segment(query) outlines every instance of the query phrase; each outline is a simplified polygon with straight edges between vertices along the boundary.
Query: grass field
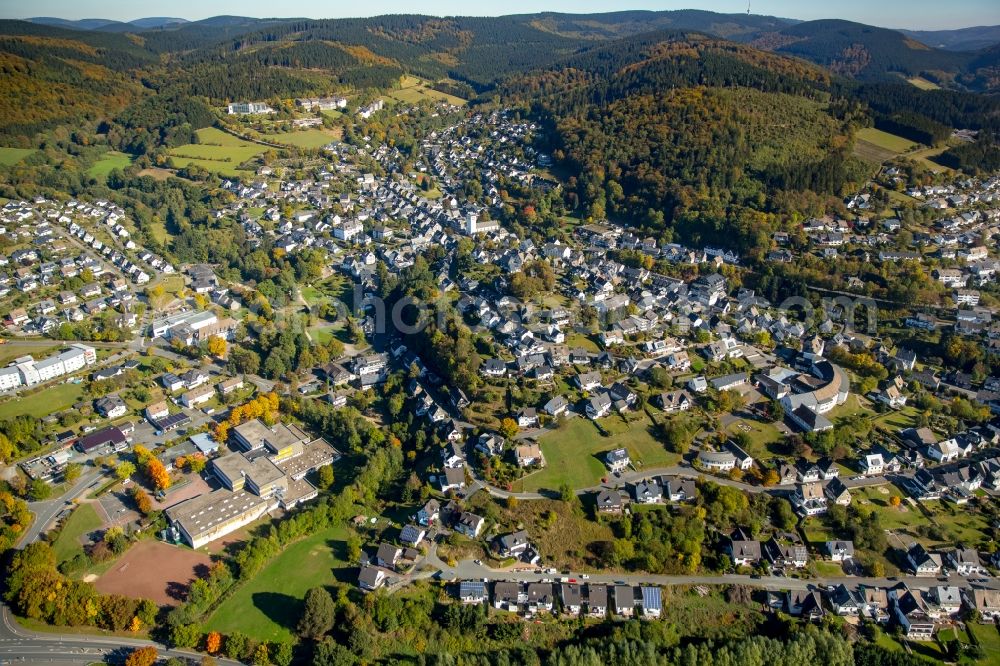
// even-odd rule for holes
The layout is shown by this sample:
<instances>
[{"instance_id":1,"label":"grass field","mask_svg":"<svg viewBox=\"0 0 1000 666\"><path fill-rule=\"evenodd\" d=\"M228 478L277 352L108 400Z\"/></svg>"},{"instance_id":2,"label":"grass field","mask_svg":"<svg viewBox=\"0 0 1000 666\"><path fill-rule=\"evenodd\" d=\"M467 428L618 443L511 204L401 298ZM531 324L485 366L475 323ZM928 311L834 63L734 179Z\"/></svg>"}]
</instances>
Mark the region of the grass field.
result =
<instances>
[{"instance_id":1,"label":"grass field","mask_svg":"<svg viewBox=\"0 0 1000 666\"><path fill-rule=\"evenodd\" d=\"M936 173L949 172L953 170L930 159L939 155L947 150L949 146L940 146L921 149L907 155L907 157L916 161L932 171Z\"/></svg>"},{"instance_id":2,"label":"grass field","mask_svg":"<svg viewBox=\"0 0 1000 666\"><path fill-rule=\"evenodd\" d=\"M331 583L336 580L346 581L357 573L345 560L345 543L348 533L346 527L338 526L321 531L291 545L268 565L252 580L245 584L223 603L208 621L206 629L227 633L238 630L260 640L273 641L288 641L294 639L294 628L299 619L305 594L310 588Z\"/></svg>"},{"instance_id":3,"label":"grass field","mask_svg":"<svg viewBox=\"0 0 1000 666\"><path fill-rule=\"evenodd\" d=\"M18 163L29 155L35 152L35 149L27 149L8 147L0 147L0 165L5 166L9 166Z\"/></svg>"},{"instance_id":4,"label":"grass field","mask_svg":"<svg viewBox=\"0 0 1000 666\"><path fill-rule=\"evenodd\" d=\"M400 89L391 91L387 94L389 98L405 104L415 104L423 100L436 101L443 101L458 106L466 105L466 101L458 97L434 90L428 87L430 82L411 76L403 76Z\"/></svg>"},{"instance_id":5,"label":"grass field","mask_svg":"<svg viewBox=\"0 0 1000 666\"><path fill-rule=\"evenodd\" d=\"M779 454L778 447L784 439L784 436L775 423L763 423L746 419L741 419L730 425L726 431L733 435L744 433L750 438L750 445L747 452L758 460L769 460ZM741 425L750 429L745 430Z\"/></svg>"},{"instance_id":6,"label":"grass field","mask_svg":"<svg viewBox=\"0 0 1000 666\"><path fill-rule=\"evenodd\" d=\"M558 429L539 438L539 442L547 463L545 468L520 480L513 485L516 491L532 491L543 489L557 490L561 485L566 484L575 489L588 487L598 484L607 473L601 455L613 449L623 447L628 449L634 464L649 467L668 466L677 463L678 457L667 452L662 444L650 434L651 422L645 414L633 414L634 421L624 424L619 416L612 416L601 420L600 424L608 436L603 435L590 420L583 418L571 418Z\"/></svg>"},{"instance_id":7,"label":"grass field","mask_svg":"<svg viewBox=\"0 0 1000 666\"><path fill-rule=\"evenodd\" d=\"M573 333L566 335L565 341L565 345L572 349L575 348L582 348L592 353L599 353L600 349L596 343L588 337L579 333Z\"/></svg>"},{"instance_id":8,"label":"grass field","mask_svg":"<svg viewBox=\"0 0 1000 666\"><path fill-rule=\"evenodd\" d=\"M0 405L0 420L12 418L21 415L26 415L41 418L51 413L65 409L71 406L82 398L84 391L83 384L76 384L64 383L53 386L22 398L16 397Z\"/></svg>"},{"instance_id":9,"label":"grass field","mask_svg":"<svg viewBox=\"0 0 1000 666\"><path fill-rule=\"evenodd\" d=\"M171 237L166 228L166 224L162 220L156 219L150 222L149 229L151 236L160 243L166 245Z\"/></svg>"},{"instance_id":10,"label":"grass field","mask_svg":"<svg viewBox=\"0 0 1000 666\"><path fill-rule=\"evenodd\" d=\"M310 128L312 129L262 135L261 138L269 142L301 148L310 149L321 148L340 138L339 133L329 130Z\"/></svg>"},{"instance_id":11,"label":"grass field","mask_svg":"<svg viewBox=\"0 0 1000 666\"><path fill-rule=\"evenodd\" d=\"M109 151L99 160L92 165L86 172L89 176L102 180L106 180L108 176L113 169L124 169L132 163L133 158L127 154L116 151Z\"/></svg>"},{"instance_id":12,"label":"grass field","mask_svg":"<svg viewBox=\"0 0 1000 666\"><path fill-rule=\"evenodd\" d=\"M936 90L940 88L938 85L928 80L918 76L919 77L913 77L906 79L909 83L922 90Z\"/></svg>"},{"instance_id":13,"label":"grass field","mask_svg":"<svg viewBox=\"0 0 1000 666\"><path fill-rule=\"evenodd\" d=\"M52 546L56 556L57 563L61 563L71 558L77 553L82 551L81 537L102 527L103 523L92 504L85 503L78 506L65 522L64 526Z\"/></svg>"},{"instance_id":14,"label":"grass field","mask_svg":"<svg viewBox=\"0 0 1000 666\"><path fill-rule=\"evenodd\" d=\"M37 359L46 358L59 349L59 345L53 345L49 347L40 347L14 341L9 341L0 348L0 367L7 365L16 358L25 355L30 355Z\"/></svg>"},{"instance_id":15,"label":"grass field","mask_svg":"<svg viewBox=\"0 0 1000 666\"><path fill-rule=\"evenodd\" d=\"M172 163L178 168L193 164L200 166L209 171L225 175L237 175L239 165L268 150L265 146L246 141L215 128L204 128L196 131L200 143L183 145L169 150Z\"/></svg>"},{"instance_id":16,"label":"grass field","mask_svg":"<svg viewBox=\"0 0 1000 666\"><path fill-rule=\"evenodd\" d=\"M857 132L854 151L855 155L869 162L880 163L887 161L902 153L915 147L915 143L907 139L873 128L863 128Z\"/></svg>"},{"instance_id":17,"label":"grass field","mask_svg":"<svg viewBox=\"0 0 1000 666\"><path fill-rule=\"evenodd\" d=\"M920 412L914 407L909 406L898 410L888 412L875 418L874 422L879 425L893 431L915 426L917 417Z\"/></svg>"},{"instance_id":18,"label":"grass field","mask_svg":"<svg viewBox=\"0 0 1000 666\"><path fill-rule=\"evenodd\" d=\"M995 625L986 625L969 623L966 625L969 632L979 645L983 652L983 656L978 663L985 664L1000 664L1000 633Z\"/></svg>"}]
</instances>

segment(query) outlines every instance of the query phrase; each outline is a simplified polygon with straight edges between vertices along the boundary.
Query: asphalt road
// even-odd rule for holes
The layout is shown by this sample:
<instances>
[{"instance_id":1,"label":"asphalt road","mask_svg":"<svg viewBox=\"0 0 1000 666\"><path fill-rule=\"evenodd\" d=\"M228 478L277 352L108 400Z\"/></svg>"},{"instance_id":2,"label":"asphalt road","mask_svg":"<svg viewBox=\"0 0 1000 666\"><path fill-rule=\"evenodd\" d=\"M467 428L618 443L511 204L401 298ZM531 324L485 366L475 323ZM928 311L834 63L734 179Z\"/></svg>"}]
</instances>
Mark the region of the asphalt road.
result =
<instances>
[{"instance_id":1,"label":"asphalt road","mask_svg":"<svg viewBox=\"0 0 1000 666\"><path fill-rule=\"evenodd\" d=\"M754 576L734 574L708 575L672 575L593 573L587 579L580 573L562 573L550 574L543 571L498 571L465 559L452 568L435 556L427 558L427 564L440 569L444 579L533 582L558 582L563 578L574 579L579 582L614 584L620 581L630 585L652 585L665 586L688 585L741 585L770 590L808 590L843 584L850 588L861 586L893 587L904 581L911 588L927 588L946 584L969 587L967 578L952 574L945 583L934 577L869 578L848 576L802 579L779 576ZM974 586L991 589L1000 589L1000 580L991 578L988 582Z\"/></svg>"},{"instance_id":2,"label":"asphalt road","mask_svg":"<svg viewBox=\"0 0 1000 666\"><path fill-rule=\"evenodd\" d=\"M17 625L6 606L0 606L1 619L0 626L0 664L14 663L33 664L49 663L72 664L88 664L102 661L109 657L116 662L123 662L125 657L132 649L147 646L156 647L161 658L173 657L191 660L197 663L203 655L189 651L168 649L164 645L149 641L124 637L108 637L34 632ZM238 666L240 662L218 658L217 663L229 666Z\"/></svg>"},{"instance_id":3,"label":"asphalt road","mask_svg":"<svg viewBox=\"0 0 1000 666\"><path fill-rule=\"evenodd\" d=\"M69 506L74 500L90 490L92 485L100 485L102 473L100 469L93 467L85 467L80 477L67 493L57 498L29 503L29 508L34 515L34 519L29 527L22 536L20 543L21 547L32 542L48 529L58 513Z\"/></svg>"}]
</instances>

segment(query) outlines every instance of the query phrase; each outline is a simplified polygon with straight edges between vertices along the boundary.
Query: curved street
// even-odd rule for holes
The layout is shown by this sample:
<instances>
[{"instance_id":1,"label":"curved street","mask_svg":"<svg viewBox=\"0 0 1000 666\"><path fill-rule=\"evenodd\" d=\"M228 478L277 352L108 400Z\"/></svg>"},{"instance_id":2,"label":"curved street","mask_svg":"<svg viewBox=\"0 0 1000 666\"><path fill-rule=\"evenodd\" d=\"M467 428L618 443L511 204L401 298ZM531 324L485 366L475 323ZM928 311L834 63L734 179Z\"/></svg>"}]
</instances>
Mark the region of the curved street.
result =
<instances>
[{"instance_id":1,"label":"curved street","mask_svg":"<svg viewBox=\"0 0 1000 666\"><path fill-rule=\"evenodd\" d=\"M155 646L161 658L175 658L199 661L203 655L192 651L172 649L156 642L134 638L113 636L95 636L83 634L68 634L30 631L18 625L7 607L3 604L0 608L0 664L29 664L48 663L71 664L90 664L111 658L116 661L122 661L132 649L147 646ZM217 663L229 666L238 666L240 662L216 657Z\"/></svg>"}]
</instances>

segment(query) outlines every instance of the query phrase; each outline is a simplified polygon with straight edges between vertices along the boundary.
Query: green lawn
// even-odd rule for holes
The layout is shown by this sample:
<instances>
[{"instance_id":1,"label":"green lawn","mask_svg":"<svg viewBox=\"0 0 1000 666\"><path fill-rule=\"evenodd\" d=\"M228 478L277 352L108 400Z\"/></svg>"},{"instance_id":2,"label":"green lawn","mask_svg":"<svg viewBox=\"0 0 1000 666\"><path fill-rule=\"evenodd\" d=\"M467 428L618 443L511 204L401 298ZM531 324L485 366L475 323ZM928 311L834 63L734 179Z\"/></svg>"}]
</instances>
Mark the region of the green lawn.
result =
<instances>
[{"instance_id":1,"label":"green lawn","mask_svg":"<svg viewBox=\"0 0 1000 666\"><path fill-rule=\"evenodd\" d=\"M663 445L650 434L651 421L644 413L629 415L635 420L625 424L617 414L601 420L600 425L609 435L603 435L589 419L578 417L569 419L558 429L538 439L547 463L545 468L514 483L514 489L520 491L534 491L542 488L556 490L564 483L575 489L597 485L607 473L602 457L605 452L622 447L627 448L635 466L660 467L676 464L679 457L666 451Z\"/></svg>"},{"instance_id":2,"label":"green lawn","mask_svg":"<svg viewBox=\"0 0 1000 666\"><path fill-rule=\"evenodd\" d=\"M199 142L194 144L187 144L168 150L174 166L178 168L194 163L210 171L225 175L237 175L239 165L266 151L267 147L241 139L216 128L204 128L196 131Z\"/></svg>"},{"instance_id":3,"label":"green lawn","mask_svg":"<svg viewBox=\"0 0 1000 666\"><path fill-rule=\"evenodd\" d=\"M773 449L785 438L775 423L763 423L746 419L740 419L730 425L727 431L733 435L744 433L750 438L750 445L747 452L756 459L765 461L774 458L777 452ZM744 430L741 425L746 426L749 430Z\"/></svg>"},{"instance_id":4,"label":"green lawn","mask_svg":"<svg viewBox=\"0 0 1000 666\"><path fill-rule=\"evenodd\" d=\"M597 344L590 338L579 333L571 333L565 337L565 345L572 349L579 347L585 349L589 352L594 353L599 353L600 350Z\"/></svg>"},{"instance_id":5,"label":"green lawn","mask_svg":"<svg viewBox=\"0 0 1000 666\"><path fill-rule=\"evenodd\" d=\"M876 628L875 631L875 644L887 651L894 652L902 652L904 649L903 645L893 636L889 634L880 628Z\"/></svg>"},{"instance_id":6,"label":"green lawn","mask_svg":"<svg viewBox=\"0 0 1000 666\"><path fill-rule=\"evenodd\" d=\"M64 383L53 386L22 398L17 397L0 404L0 420L8 419L21 415L27 415L40 418L69 407L83 398L84 388L82 384L76 384Z\"/></svg>"},{"instance_id":7,"label":"green lawn","mask_svg":"<svg viewBox=\"0 0 1000 666\"><path fill-rule=\"evenodd\" d=\"M133 158L127 154L116 151L109 151L99 160L92 165L86 172L89 176L102 180L106 180L108 176L113 169L124 169L132 163Z\"/></svg>"},{"instance_id":8,"label":"green lawn","mask_svg":"<svg viewBox=\"0 0 1000 666\"><path fill-rule=\"evenodd\" d=\"M0 348L0 366L5 366L18 357L26 355L30 355L37 359L41 359L50 356L59 349L59 345L54 344L50 347L40 347L16 341L9 341Z\"/></svg>"},{"instance_id":9,"label":"green lawn","mask_svg":"<svg viewBox=\"0 0 1000 666\"><path fill-rule=\"evenodd\" d=\"M827 414L827 418L837 426L840 420L860 415L871 416L875 414L870 408L863 406L857 394L851 392L845 403L836 407Z\"/></svg>"},{"instance_id":10,"label":"green lawn","mask_svg":"<svg viewBox=\"0 0 1000 666\"><path fill-rule=\"evenodd\" d=\"M810 517L803 520L802 527L802 531L809 545L818 548L827 541L835 539L836 535L823 524L821 518L815 517Z\"/></svg>"},{"instance_id":11,"label":"green lawn","mask_svg":"<svg viewBox=\"0 0 1000 666\"><path fill-rule=\"evenodd\" d=\"M104 524L92 504L86 503L79 505L68 518L58 536L52 545L57 559L57 563L61 563L71 558L77 553L82 551L81 537L100 528Z\"/></svg>"},{"instance_id":12,"label":"green lawn","mask_svg":"<svg viewBox=\"0 0 1000 666\"><path fill-rule=\"evenodd\" d=\"M982 664L996 664L1000 663L1000 633L995 625L987 625L968 623L967 626L968 631L975 639L983 651L983 657L978 661Z\"/></svg>"},{"instance_id":13,"label":"green lawn","mask_svg":"<svg viewBox=\"0 0 1000 666\"><path fill-rule=\"evenodd\" d=\"M880 516L880 521L883 528L895 531L903 531L915 533L915 528L921 525L927 525L930 521L918 507L911 506L905 499L899 507L890 507L889 500L892 495L897 495L904 499L908 495L897 487L892 485L851 489L852 501L878 512Z\"/></svg>"},{"instance_id":14,"label":"green lawn","mask_svg":"<svg viewBox=\"0 0 1000 666\"><path fill-rule=\"evenodd\" d=\"M8 147L0 147L0 165L5 166L9 166L18 163L29 155L35 152L35 149L27 149Z\"/></svg>"},{"instance_id":15,"label":"green lawn","mask_svg":"<svg viewBox=\"0 0 1000 666\"><path fill-rule=\"evenodd\" d=\"M294 628L299 619L305 594L310 588L330 584L335 580L345 581L352 580L357 570L345 561L345 541L348 535L347 527L339 526L321 531L291 545L268 565L252 580L246 583L222 604L207 622L206 629L227 633L239 630L261 641L290 641L295 639Z\"/></svg>"},{"instance_id":16,"label":"green lawn","mask_svg":"<svg viewBox=\"0 0 1000 666\"><path fill-rule=\"evenodd\" d=\"M879 416L874 419L875 423L884 427L890 430L901 430L916 425L916 418L919 412L915 407L908 406L896 411L891 411Z\"/></svg>"},{"instance_id":17,"label":"green lawn","mask_svg":"<svg viewBox=\"0 0 1000 666\"><path fill-rule=\"evenodd\" d=\"M338 133L327 130L311 128L310 129L287 132L261 135L261 139L271 142L300 148L311 149L321 148L339 139Z\"/></svg>"}]
</instances>

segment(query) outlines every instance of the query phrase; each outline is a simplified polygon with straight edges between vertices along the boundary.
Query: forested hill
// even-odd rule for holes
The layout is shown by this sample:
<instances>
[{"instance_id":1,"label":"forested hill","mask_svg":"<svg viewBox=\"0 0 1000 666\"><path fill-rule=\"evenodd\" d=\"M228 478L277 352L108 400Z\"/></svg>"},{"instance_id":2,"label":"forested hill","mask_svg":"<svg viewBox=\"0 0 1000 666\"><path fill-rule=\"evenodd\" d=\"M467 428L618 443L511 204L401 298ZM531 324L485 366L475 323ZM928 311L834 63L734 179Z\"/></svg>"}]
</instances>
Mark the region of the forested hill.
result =
<instances>
[{"instance_id":1,"label":"forested hill","mask_svg":"<svg viewBox=\"0 0 1000 666\"><path fill-rule=\"evenodd\" d=\"M751 43L757 47L804 58L828 68L837 74L865 80L883 79L898 74L909 76L926 75L943 84L950 83L969 66L974 57L972 53L946 51L930 47L897 31L846 21L833 19L812 21L786 27L779 31L760 36Z\"/></svg>"},{"instance_id":2,"label":"forested hill","mask_svg":"<svg viewBox=\"0 0 1000 666\"><path fill-rule=\"evenodd\" d=\"M258 19L227 15L183 24L166 19L123 24L79 30L36 23L4 21L0 34L80 42L98 49L99 64L116 70L144 68L143 77L157 89L166 82L186 85L189 92L217 99L247 96L300 95L330 82L359 87L382 86L405 71L433 79L452 76L483 92L510 75L547 66L600 44L666 30L698 32L817 62L841 75L867 80L923 75L945 86L987 91L996 84L996 56L992 51L957 52L934 49L895 31L836 20L800 22L775 17L684 10L676 11L626 11L597 14L544 13L490 17L437 17L418 15L395 15L356 19ZM169 66L169 74L158 78L157 64ZM306 69L331 78L319 82ZM286 71L264 73L262 69L276 67Z\"/></svg>"},{"instance_id":3,"label":"forested hill","mask_svg":"<svg viewBox=\"0 0 1000 666\"><path fill-rule=\"evenodd\" d=\"M665 241L679 239L736 246L745 251L766 246L767 235L782 224L785 211L804 208L824 195L835 196L867 175L866 166L849 155L854 124L867 121L860 105L832 98L830 73L807 62L700 35L663 32L595 47L546 69L513 78L501 87L500 97L521 100L546 120L552 155L568 176L569 199L587 216L623 220Z\"/></svg>"},{"instance_id":4,"label":"forested hill","mask_svg":"<svg viewBox=\"0 0 1000 666\"><path fill-rule=\"evenodd\" d=\"M545 120L549 142L546 146L567 178L568 199L587 216L622 220L666 241L675 237L695 243L721 243L751 254L768 245L767 235L789 221L788 214L810 214L822 201L837 198L869 176L875 165L865 165L851 154L854 131L873 123L933 145L949 137L951 126L995 130L1000 119L1000 101L981 95L948 91L923 91L905 82L852 83L806 61L703 35L674 32L657 32L590 47L546 68L508 78L500 87L498 98L519 101Z\"/></svg>"}]
</instances>

